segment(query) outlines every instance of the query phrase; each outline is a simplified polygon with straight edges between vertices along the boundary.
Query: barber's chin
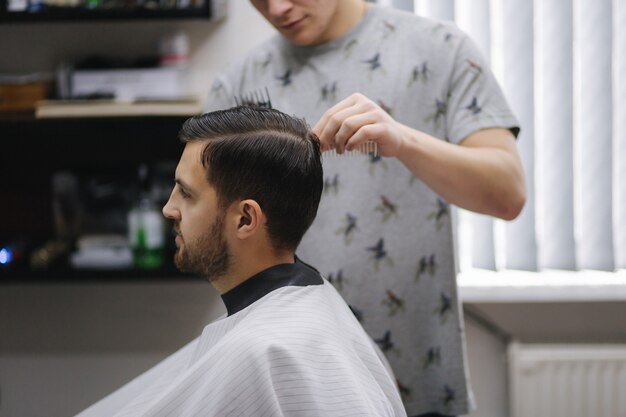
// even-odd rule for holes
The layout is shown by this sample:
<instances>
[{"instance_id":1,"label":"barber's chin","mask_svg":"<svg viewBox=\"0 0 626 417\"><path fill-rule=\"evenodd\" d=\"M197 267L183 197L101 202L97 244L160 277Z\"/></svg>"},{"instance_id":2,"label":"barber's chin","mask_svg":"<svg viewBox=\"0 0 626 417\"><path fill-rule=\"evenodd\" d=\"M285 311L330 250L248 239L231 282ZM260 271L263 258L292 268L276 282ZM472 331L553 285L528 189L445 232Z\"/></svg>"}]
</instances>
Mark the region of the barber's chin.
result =
<instances>
[{"instance_id":1,"label":"barber's chin","mask_svg":"<svg viewBox=\"0 0 626 417\"><path fill-rule=\"evenodd\" d=\"M291 43L295 45L300 47L315 46L315 42L309 37L305 35L302 35L298 36L292 36L288 38Z\"/></svg>"},{"instance_id":2,"label":"barber's chin","mask_svg":"<svg viewBox=\"0 0 626 417\"><path fill-rule=\"evenodd\" d=\"M313 46L321 42L318 40L318 36L310 30L303 29L301 30L283 31L282 33L285 38L291 43L297 46L303 47L308 46Z\"/></svg>"}]
</instances>

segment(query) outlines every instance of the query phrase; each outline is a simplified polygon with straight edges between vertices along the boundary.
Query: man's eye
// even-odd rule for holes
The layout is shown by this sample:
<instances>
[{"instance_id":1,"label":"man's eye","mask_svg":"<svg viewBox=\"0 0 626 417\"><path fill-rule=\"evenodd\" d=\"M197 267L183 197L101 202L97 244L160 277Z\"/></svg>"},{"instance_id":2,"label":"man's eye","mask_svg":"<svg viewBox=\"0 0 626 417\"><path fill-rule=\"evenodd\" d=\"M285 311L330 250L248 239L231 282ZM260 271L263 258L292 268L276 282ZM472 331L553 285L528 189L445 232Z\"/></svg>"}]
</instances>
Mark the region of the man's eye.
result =
<instances>
[{"instance_id":1,"label":"man's eye","mask_svg":"<svg viewBox=\"0 0 626 417\"><path fill-rule=\"evenodd\" d=\"M185 199L189 199L191 196L190 194L186 192L182 189L180 189L180 193L183 198Z\"/></svg>"}]
</instances>

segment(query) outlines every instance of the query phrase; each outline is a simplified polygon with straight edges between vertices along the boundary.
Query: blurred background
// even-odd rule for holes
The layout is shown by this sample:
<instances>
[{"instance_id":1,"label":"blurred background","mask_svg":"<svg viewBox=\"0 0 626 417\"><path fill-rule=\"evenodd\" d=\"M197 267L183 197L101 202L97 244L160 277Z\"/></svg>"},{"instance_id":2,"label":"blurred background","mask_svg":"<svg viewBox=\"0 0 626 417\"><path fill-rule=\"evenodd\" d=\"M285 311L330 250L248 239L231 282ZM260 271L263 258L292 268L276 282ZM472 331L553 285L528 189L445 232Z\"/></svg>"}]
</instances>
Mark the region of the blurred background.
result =
<instances>
[{"instance_id":1,"label":"blurred background","mask_svg":"<svg viewBox=\"0 0 626 417\"><path fill-rule=\"evenodd\" d=\"M160 210L169 193L175 166L182 149L175 138L182 121L201 110L215 73L250 50L274 31L247 1L119 1L53 2L26 0L0 0L0 244L0 417L68 416L77 413L194 338L208 322L225 312L216 292L202 280L178 273L170 262L174 248ZM508 416L626 416L626 136L626 3L622 0L379 0L383 4L438 19L452 20L473 38L489 62L523 128L518 140L527 180L529 198L522 214L515 221L505 222L460 210L455 213L460 292L464 307L470 370L478 407L471 417Z\"/></svg>"}]
</instances>

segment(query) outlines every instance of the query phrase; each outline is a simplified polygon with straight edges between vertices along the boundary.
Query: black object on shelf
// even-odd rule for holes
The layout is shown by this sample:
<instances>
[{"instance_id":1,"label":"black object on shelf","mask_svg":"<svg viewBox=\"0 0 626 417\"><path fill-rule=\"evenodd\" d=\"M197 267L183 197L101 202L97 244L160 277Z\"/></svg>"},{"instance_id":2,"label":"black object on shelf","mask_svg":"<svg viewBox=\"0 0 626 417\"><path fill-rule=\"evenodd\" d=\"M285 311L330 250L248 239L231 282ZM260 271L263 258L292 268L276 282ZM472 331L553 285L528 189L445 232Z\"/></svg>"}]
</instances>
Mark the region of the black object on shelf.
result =
<instances>
[{"instance_id":1,"label":"black object on shelf","mask_svg":"<svg viewBox=\"0 0 626 417\"><path fill-rule=\"evenodd\" d=\"M145 163L158 169L158 189L164 191L158 195L159 206L166 199L174 182L174 169L184 146L176 137L187 116L155 117L66 118L46 119L0 119L0 143L2 147L0 154L0 177L2 181L0 188L0 218L4 219L0 224L0 283L118 281L157 280L190 276L179 273L173 265L174 238L166 240L166 255L163 267L148 270L128 269L95 269L73 268L66 262L57 262L48 266L33 268L30 264L30 255L48 241L65 237L75 238L74 233L60 233L54 213L55 192L58 192L58 172L70 172L76 174L78 191L84 179L98 192L98 200L82 199L94 220L101 214L110 221L105 228L119 233L111 208L124 212L123 194L103 194L109 184L128 183L129 187L135 179L134 174L139 163ZM94 197L95 195L82 193L81 196Z\"/></svg>"},{"instance_id":2,"label":"black object on shelf","mask_svg":"<svg viewBox=\"0 0 626 417\"><path fill-rule=\"evenodd\" d=\"M209 19L212 15L211 0L198 0L194 1L180 0L161 1L151 0L79 0L74 5L61 7L51 5L41 0L0 0L0 23L23 22L82 21L113 20L140 20L163 19Z\"/></svg>"}]
</instances>

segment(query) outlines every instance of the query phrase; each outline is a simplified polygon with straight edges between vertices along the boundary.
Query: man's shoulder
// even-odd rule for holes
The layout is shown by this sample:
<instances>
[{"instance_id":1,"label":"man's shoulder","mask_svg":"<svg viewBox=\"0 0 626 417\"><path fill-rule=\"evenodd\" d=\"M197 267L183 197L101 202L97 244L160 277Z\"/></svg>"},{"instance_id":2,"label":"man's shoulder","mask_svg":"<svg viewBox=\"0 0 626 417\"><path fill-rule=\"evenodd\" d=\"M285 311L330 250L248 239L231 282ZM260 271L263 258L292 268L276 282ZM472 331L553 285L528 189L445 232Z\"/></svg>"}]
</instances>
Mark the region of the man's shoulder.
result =
<instances>
[{"instance_id":1,"label":"man's shoulder","mask_svg":"<svg viewBox=\"0 0 626 417\"><path fill-rule=\"evenodd\" d=\"M450 21L438 20L423 16L403 10L396 9L391 7L373 6L376 7L375 19L379 20L382 25L386 26L389 31L400 31L405 36L414 37L422 41L427 41L432 44L436 45L453 42L466 36L466 35L454 22Z\"/></svg>"},{"instance_id":2,"label":"man's shoulder","mask_svg":"<svg viewBox=\"0 0 626 417\"><path fill-rule=\"evenodd\" d=\"M453 22L442 21L419 15L408 11L386 6L372 6L374 9L374 19L377 20L388 23L405 25L416 31L427 31L436 29L439 27L447 26L445 27L456 26Z\"/></svg>"},{"instance_id":3,"label":"man's shoulder","mask_svg":"<svg viewBox=\"0 0 626 417\"><path fill-rule=\"evenodd\" d=\"M241 311L246 315L240 319L238 324L229 338L234 344L247 346L247 354L253 357L265 357L270 351L283 350L292 350L298 346L309 346L321 340L328 340L337 338L340 333L337 329L337 323L322 285L314 285L305 287L295 286L284 287L274 291L265 297L249 307L250 311Z\"/></svg>"},{"instance_id":4,"label":"man's shoulder","mask_svg":"<svg viewBox=\"0 0 626 417\"><path fill-rule=\"evenodd\" d=\"M238 326L241 330L243 337L251 336L260 343L279 340L288 343L292 342L294 335L301 339L309 337L313 338L322 333L330 334L334 333L341 317L337 317L338 312L335 305L337 301L329 290L330 286L325 280L322 284L302 286L287 286L275 290L248 307L248 311L241 311L246 315L240 319ZM273 335L269 339L264 336L269 334Z\"/></svg>"}]
</instances>

